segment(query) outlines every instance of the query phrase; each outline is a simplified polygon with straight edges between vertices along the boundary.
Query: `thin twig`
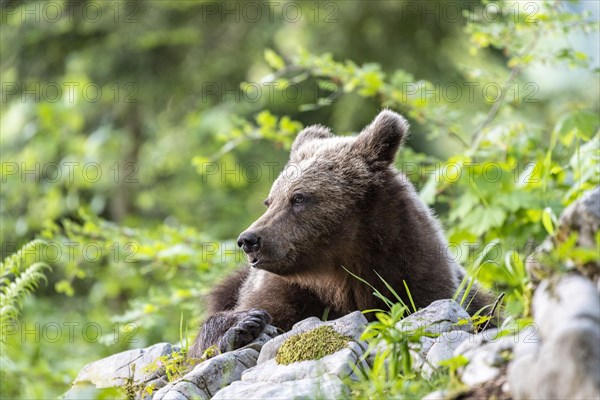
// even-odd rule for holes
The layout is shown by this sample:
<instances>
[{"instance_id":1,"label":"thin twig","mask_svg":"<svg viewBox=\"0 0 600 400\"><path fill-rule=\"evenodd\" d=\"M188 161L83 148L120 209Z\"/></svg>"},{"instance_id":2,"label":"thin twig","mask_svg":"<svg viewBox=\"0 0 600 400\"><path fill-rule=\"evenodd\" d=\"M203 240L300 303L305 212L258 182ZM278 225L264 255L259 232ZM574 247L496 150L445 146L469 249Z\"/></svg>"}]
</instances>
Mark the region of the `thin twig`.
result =
<instances>
[{"instance_id":1,"label":"thin twig","mask_svg":"<svg viewBox=\"0 0 600 400\"><path fill-rule=\"evenodd\" d=\"M474 154L484 137L484 129L493 121L504 102L506 94L518 75L522 69L522 65L516 65L512 69L508 78L505 82L501 89L500 98L494 104L488 113L484 121L477 127L473 136L472 144L470 148L470 153ZM521 53L517 55L520 58L532 52L537 45L542 35L543 31L542 26L536 32L534 37L528 46ZM555 11L560 5L561 1L557 0L551 8L551 11Z\"/></svg>"},{"instance_id":2,"label":"thin twig","mask_svg":"<svg viewBox=\"0 0 600 400\"><path fill-rule=\"evenodd\" d=\"M484 137L483 133L485 128L493 121L498 112L500 108L503 104L506 93L514 81L521 70L521 66L515 66L511 71L510 75L501 89L500 97L498 101L496 101L488 113L485 120L482 122L476 130L476 132L473 137L473 141L470 149L471 153L475 153Z\"/></svg>"},{"instance_id":3,"label":"thin twig","mask_svg":"<svg viewBox=\"0 0 600 400\"><path fill-rule=\"evenodd\" d=\"M503 291L498 297L495 302L492 308L492 309L488 315L490 318L486 323L483 328L482 330L486 330L490 322L494 317L494 315L499 304L503 298L504 298L505 294Z\"/></svg>"}]
</instances>

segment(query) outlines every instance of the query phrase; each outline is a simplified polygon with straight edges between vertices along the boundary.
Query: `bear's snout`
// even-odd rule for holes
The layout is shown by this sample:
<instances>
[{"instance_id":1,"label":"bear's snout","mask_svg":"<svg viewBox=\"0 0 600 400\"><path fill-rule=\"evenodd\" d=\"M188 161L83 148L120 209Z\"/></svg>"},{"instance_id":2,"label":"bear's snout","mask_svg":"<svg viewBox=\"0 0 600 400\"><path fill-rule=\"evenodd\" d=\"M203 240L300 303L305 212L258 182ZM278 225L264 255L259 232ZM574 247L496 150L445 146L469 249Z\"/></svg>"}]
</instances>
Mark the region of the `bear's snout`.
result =
<instances>
[{"instance_id":1,"label":"bear's snout","mask_svg":"<svg viewBox=\"0 0 600 400\"><path fill-rule=\"evenodd\" d=\"M255 253L259 251L261 247L261 237L254 232L250 231L245 231L238 237L237 244L240 248L241 247L246 254Z\"/></svg>"}]
</instances>

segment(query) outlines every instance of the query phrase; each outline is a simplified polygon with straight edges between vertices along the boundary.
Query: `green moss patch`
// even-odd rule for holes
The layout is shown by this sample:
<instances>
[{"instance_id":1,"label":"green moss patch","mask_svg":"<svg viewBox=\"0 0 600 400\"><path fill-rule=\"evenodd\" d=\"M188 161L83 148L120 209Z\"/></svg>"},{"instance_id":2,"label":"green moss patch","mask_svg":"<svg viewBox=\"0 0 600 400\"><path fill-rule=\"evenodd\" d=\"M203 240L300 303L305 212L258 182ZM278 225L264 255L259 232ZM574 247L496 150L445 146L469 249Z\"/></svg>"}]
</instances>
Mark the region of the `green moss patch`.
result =
<instances>
[{"instance_id":1,"label":"green moss patch","mask_svg":"<svg viewBox=\"0 0 600 400\"><path fill-rule=\"evenodd\" d=\"M277 363L287 365L296 362L311 360L317 360L345 348L352 339L337 332L330 326L321 326L313 330L292 336L285 341L279 349L275 359Z\"/></svg>"}]
</instances>

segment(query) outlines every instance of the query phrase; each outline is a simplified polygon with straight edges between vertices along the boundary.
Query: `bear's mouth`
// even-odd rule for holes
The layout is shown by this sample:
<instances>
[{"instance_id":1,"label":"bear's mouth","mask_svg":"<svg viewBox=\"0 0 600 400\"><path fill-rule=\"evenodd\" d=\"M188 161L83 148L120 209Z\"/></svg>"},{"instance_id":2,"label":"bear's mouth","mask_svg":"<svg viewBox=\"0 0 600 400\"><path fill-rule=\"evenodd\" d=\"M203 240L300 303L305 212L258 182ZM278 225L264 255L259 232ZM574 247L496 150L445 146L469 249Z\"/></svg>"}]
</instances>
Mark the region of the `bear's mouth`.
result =
<instances>
[{"instance_id":1,"label":"bear's mouth","mask_svg":"<svg viewBox=\"0 0 600 400\"><path fill-rule=\"evenodd\" d=\"M261 251L256 252L250 252L246 254L246 258L249 266L253 268L269 270L273 267L277 266L285 258L273 258L271 254L264 253Z\"/></svg>"},{"instance_id":2,"label":"bear's mouth","mask_svg":"<svg viewBox=\"0 0 600 400\"><path fill-rule=\"evenodd\" d=\"M258 255L255 253L249 253L247 256L249 263L251 267L256 267L256 266L260 261Z\"/></svg>"}]
</instances>

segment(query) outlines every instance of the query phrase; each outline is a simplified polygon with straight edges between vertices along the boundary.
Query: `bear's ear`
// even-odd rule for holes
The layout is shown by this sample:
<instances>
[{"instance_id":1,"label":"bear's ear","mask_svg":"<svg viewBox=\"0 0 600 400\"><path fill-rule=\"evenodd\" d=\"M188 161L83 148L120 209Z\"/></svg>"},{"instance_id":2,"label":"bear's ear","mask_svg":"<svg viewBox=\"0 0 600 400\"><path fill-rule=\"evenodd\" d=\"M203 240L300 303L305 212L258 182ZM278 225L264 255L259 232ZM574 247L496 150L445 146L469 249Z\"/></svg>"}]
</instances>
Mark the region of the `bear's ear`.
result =
<instances>
[{"instance_id":1,"label":"bear's ear","mask_svg":"<svg viewBox=\"0 0 600 400\"><path fill-rule=\"evenodd\" d=\"M327 128L320 125L314 125L308 127L304 129L298 134L291 147L291 152L294 152L300 148L304 144L310 141L329 138L333 136L332 132Z\"/></svg>"},{"instance_id":2,"label":"bear's ear","mask_svg":"<svg viewBox=\"0 0 600 400\"><path fill-rule=\"evenodd\" d=\"M387 166L393 162L397 152L407 135L409 127L408 123L404 117L390 110L387 109L380 112L370 125L367 126L359 135L353 145L354 150L366 159L369 163L382 163Z\"/></svg>"}]
</instances>

